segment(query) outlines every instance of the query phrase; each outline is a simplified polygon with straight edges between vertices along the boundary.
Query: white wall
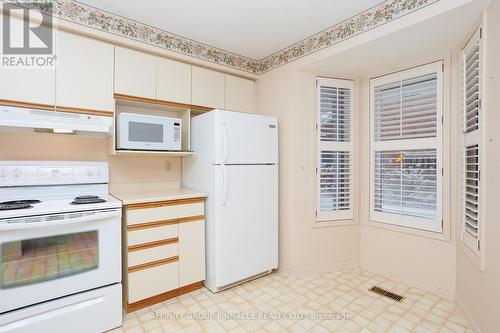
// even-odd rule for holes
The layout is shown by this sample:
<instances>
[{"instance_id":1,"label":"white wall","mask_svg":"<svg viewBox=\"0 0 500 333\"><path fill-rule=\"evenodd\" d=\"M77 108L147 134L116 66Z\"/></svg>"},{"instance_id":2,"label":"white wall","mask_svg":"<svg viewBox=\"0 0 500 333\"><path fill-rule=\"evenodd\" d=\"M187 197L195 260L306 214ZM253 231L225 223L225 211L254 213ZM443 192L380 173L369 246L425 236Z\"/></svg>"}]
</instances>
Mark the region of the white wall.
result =
<instances>
[{"instance_id":1,"label":"white wall","mask_svg":"<svg viewBox=\"0 0 500 333\"><path fill-rule=\"evenodd\" d=\"M485 68L484 113L484 128L486 140L483 151L485 158L482 168L482 184L485 188L483 200L484 200L483 230L485 237L482 247L485 258L484 272L466 255L462 246L458 246L457 257L457 296L476 326L477 333L496 333L500 331L500 227L499 219L500 213L499 193L500 181L500 121L500 0L494 0L486 12L484 26Z\"/></svg>"},{"instance_id":2,"label":"white wall","mask_svg":"<svg viewBox=\"0 0 500 333\"><path fill-rule=\"evenodd\" d=\"M351 268L359 264L359 225L354 225L331 227L315 227L316 183L316 134L315 130L316 118L316 96L315 75L303 72L291 66L287 66L272 71L259 77L257 84L257 109L259 113L278 116L279 120L280 184L280 266L291 270Z\"/></svg>"}]
</instances>

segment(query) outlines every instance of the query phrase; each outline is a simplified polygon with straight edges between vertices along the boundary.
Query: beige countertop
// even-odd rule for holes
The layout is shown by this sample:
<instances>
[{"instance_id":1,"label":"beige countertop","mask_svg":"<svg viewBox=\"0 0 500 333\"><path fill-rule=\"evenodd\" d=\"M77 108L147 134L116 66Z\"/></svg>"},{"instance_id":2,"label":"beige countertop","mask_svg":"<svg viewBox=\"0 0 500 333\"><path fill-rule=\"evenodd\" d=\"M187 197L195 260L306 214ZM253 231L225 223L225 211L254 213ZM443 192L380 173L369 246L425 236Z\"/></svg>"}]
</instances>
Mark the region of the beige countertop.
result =
<instances>
[{"instance_id":1,"label":"beige countertop","mask_svg":"<svg viewBox=\"0 0 500 333\"><path fill-rule=\"evenodd\" d=\"M186 199L204 197L208 195L203 192L177 187L168 188L170 187L161 188L148 186L150 184L144 184L142 187L141 184L134 184L133 188L129 187L123 188L111 188L111 194L115 197L121 200L124 205L153 202Z\"/></svg>"}]
</instances>

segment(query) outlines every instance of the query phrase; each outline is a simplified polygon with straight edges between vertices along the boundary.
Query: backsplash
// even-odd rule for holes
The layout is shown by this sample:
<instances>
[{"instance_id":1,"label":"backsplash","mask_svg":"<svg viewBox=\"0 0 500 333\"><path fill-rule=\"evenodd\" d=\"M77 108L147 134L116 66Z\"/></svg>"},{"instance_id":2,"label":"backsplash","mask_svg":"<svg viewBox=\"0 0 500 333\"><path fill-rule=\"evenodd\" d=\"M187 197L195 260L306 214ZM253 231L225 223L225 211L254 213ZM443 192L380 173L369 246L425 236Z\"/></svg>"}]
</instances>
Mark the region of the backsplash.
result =
<instances>
[{"instance_id":1,"label":"backsplash","mask_svg":"<svg viewBox=\"0 0 500 333\"><path fill-rule=\"evenodd\" d=\"M112 156L108 154L108 141L103 139L66 135L19 133L11 133L1 132L0 137L0 160L36 160L101 161L109 163L109 170L110 183L129 183L158 182L181 181L181 157L121 156ZM169 164L171 169L167 170Z\"/></svg>"}]
</instances>

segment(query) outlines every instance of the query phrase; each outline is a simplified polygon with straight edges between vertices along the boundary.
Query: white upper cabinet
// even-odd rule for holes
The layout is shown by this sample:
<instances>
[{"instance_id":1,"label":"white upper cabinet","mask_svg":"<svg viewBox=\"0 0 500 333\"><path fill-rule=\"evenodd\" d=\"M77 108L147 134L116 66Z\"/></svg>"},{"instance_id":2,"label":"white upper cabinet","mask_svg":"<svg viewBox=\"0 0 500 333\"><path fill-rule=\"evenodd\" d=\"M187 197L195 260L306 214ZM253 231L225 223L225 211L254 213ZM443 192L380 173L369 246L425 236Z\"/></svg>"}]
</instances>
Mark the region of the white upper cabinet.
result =
<instances>
[{"instance_id":1,"label":"white upper cabinet","mask_svg":"<svg viewBox=\"0 0 500 333\"><path fill-rule=\"evenodd\" d=\"M254 109L254 82L251 80L245 79L230 75L226 75L225 86L225 109L230 110L253 113Z\"/></svg>"},{"instance_id":2,"label":"white upper cabinet","mask_svg":"<svg viewBox=\"0 0 500 333\"><path fill-rule=\"evenodd\" d=\"M55 103L55 70L51 69L0 69L0 100L41 105L54 107Z\"/></svg>"},{"instance_id":3,"label":"white upper cabinet","mask_svg":"<svg viewBox=\"0 0 500 333\"><path fill-rule=\"evenodd\" d=\"M34 104L40 104L46 106L54 106L55 102L55 69L33 69L29 68L23 69L17 67L10 69L4 67L0 69L0 100ZM21 20L11 15L11 20ZM49 29L42 25L40 29ZM3 28L0 25L0 30Z\"/></svg>"},{"instance_id":4,"label":"white upper cabinet","mask_svg":"<svg viewBox=\"0 0 500 333\"><path fill-rule=\"evenodd\" d=\"M114 108L113 89L113 74L114 46L97 40L62 31L58 31L58 39L56 77L56 107L63 107L83 109L113 112Z\"/></svg>"},{"instance_id":5,"label":"white upper cabinet","mask_svg":"<svg viewBox=\"0 0 500 333\"><path fill-rule=\"evenodd\" d=\"M152 55L117 46L115 48L115 93L137 97L156 99L156 91L157 57Z\"/></svg>"},{"instance_id":6,"label":"white upper cabinet","mask_svg":"<svg viewBox=\"0 0 500 333\"><path fill-rule=\"evenodd\" d=\"M224 109L225 105L225 74L207 69L194 66L192 68L192 104L202 106Z\"/></svg>"},{"instance_id":7,"label":"white upper cabinet","mask_svg":"<svg viewBox=\"0 0 500 333\"><path fill-rule=\"evenodd\" d=\"M186 104L191 104L191 65L163 58L157 58L157 70L156 93L156 99L166 101L168 101Z\"/></svg>"}]
</instances>

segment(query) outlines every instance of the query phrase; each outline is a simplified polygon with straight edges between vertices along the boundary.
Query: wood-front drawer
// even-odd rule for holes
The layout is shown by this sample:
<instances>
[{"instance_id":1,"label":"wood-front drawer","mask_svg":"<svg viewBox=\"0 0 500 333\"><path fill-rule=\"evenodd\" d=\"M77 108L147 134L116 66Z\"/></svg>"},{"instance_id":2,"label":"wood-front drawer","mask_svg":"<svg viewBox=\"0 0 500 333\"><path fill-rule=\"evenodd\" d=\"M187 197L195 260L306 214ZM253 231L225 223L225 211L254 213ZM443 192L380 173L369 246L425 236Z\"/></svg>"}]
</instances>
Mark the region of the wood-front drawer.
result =
<instances>
[{"instance_id":1,"label":"wood-front drawer","mask_svg":"<svg viewBox=\"0 0 500 333\"><path fill-rule=\"evenodd\" d=\"M127 237L127 246L132 246L141 244L154 242L178 237L178 224L168 224L164 225L160 225L156 226L146 225L143 228L141 225L137 225L132 228L128 228Z\"/></svg>"},{"instance_id":2,"label":"wood-front drawer","mask_svg":"<svg viewBox=\"0 0 500 333\"><path fill-rule=\"evenodd\" d=\"M172 257L178 256L179 252L179 246L177 238L173 238L168 240L145 244L136 245L128 248L128 267L131 267ZM153 244L153 246L148 247L148 244Z\"/></svg>"},{"instance_id":3,"label":"wood-front drawer","mask_svg":"<svg viewBox=\"0 0 500 333\"><path fill-rule=\"evenodd\" d=\"M139 208L142 206L132 206L126 210L126 215L127 225L132 225L150 222L168 220L175 220L178 216L178 207L176 204L164 203L162 204L157 204L156 206L153 204L144 205L144 208Z\"/></svg>"},{"instance_id":4,"label":"wood-front drawer","mask_svg":"<svg viewBox=\"0 0 500 333\"><path fill-rule=\"evenodd\" d=\"M128 275L128 304L132 303L154 296L161 294L174 289L179 288L179 281L178 272L179 268L177 259L174 261L170 262L153 267L143 269L130 272L130 268Z\"/></svg>"}]
</instances>

